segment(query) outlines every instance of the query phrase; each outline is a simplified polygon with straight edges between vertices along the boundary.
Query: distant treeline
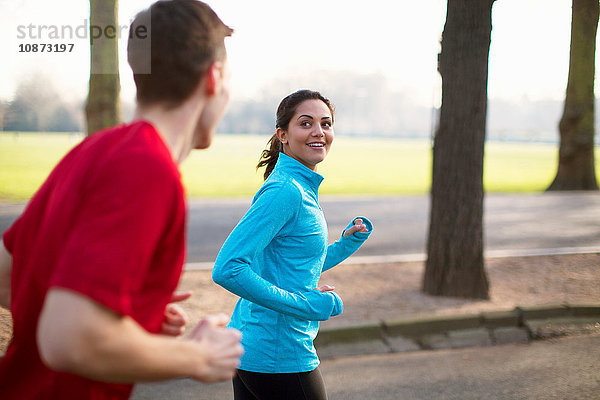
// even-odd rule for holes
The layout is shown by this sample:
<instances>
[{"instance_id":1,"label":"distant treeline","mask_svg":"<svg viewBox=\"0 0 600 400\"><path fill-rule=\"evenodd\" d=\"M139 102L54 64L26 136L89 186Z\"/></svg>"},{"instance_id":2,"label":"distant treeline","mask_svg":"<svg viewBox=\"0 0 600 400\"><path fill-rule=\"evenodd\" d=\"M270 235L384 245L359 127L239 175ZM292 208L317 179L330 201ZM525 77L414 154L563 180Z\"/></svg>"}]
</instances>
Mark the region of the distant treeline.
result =
<instances>
[{"instance_id":1,"label":"distant treeline","mask_svg":"<svg viewBox=\"0 0 600 400\"><path fill-rule=\"evenodd\" d=\"M274 81L259 92L255 98L234 99L219 127L219 132L249 134L269 134L274 132L276 106L284 95L301 88L316 88L332 100L336 107L335 120L335 130L338 135L369 135L412 138L431 138L437 118L437 110L412 103L410 93L389 90L385 77L380 74L361 74L346 72L335 73L325 72L319 74L313 74ZM29 80L20 83L12 101L0 101L0 125L4 131L81 132L85 130L84 111L84 100L69 103L61 97L60 93L50 82L38 76L34 76ZM562 114L563 102L554 100L535 101L524 99L517 102L491 99L488 104L488 126L487 139L492 140L558 142L558 122ZM131 119L134 104L122 102L124 120ZM596 119L600 122L600 110Z\"/></svg>"},{"instance_id":2,"label":"distant treeline","mask_svg":"<svg viewBox=\"0 0 600 400\"><path fill-rule=\"evenodd\" d=\"M29 80L21 82L18 86L12 101L0 101L0 124L5 131L41 131L64 132L77 132L82 130L83 121L81 104L69 104L62 99L58 91L48 82L40 76L35 75Z\"/></svg>"}]
</instances>

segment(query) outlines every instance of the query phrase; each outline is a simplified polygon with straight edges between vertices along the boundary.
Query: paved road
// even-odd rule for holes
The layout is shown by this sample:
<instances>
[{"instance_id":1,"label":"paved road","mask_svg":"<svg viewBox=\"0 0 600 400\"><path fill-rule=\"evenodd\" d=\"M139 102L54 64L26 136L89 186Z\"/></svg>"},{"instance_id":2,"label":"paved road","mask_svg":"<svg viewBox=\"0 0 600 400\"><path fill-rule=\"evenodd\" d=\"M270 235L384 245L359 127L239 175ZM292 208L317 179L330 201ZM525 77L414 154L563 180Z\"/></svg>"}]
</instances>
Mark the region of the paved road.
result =
<instances>
[{"instance_id":1,"label":"paved road","mask_svg":"<svg viewBox=\"0 0 600 400\"><path fill-rule=\"evenodd\" d=\"M486 250L493 251L508 249L535 249L573 247L595 247L600 249L600 193L550 193L521 195L491 194L486 196L484 220ZM365 245L357 252L357 256L412 254L424 253L428 226L429 196L353 197L334 197L322 196L321 202L330 230L330 239L335 241L352 216L363 215L369 217L375 225L375 231ZM214 201L193 201L190 205L189 241L189 262L213 260L222 243L249 206L249 199L218 203Z\"/></svg>"},{"instance_id":2,"label":"paved road","mask_svg":"<svg viewBox=\"0 0 600 400\"><path fill-rule=\"evenodd\" d=\"M600 370L597 363L600 358L600 334L595 335L568 337L560 339L534 342L527 344L514 344L491 347L393 354L376 356L366 356L323 361L321 367L330 400L345 400L452 399L471 400L487 399L504 400L524 399L533 400L583 400L598 399L600 391ZM195 399L200 400L233 399L230 382L213 385L204 385L188 380L179 380L167 383L141 385L136 389L133 399Z\"/></svg>"},{"instance_id":3,"label":"paved road","mask_svg":"<svg viewBox=\"0 0 600 400\"><path fill-rule=\"evenodd\" d=\"M485 237L486 249L491 252L507 249L537 249L579 247L600 249L600 194L583 192L571 193L509 194L488 194L485 199ZM361 256L412 254L424 253L426 240L429 208L429 196L351 197L336 197L322 196L321 201L330 229L330 241L336 239L351 217L361 215L369 217L375 225L375 231L369 240L356 255ZM189 206L190 212L188 242L188 262L204 262L214 260L222 243L249 206L251 198L218 200L191 200ZM0 205L0 231L4 230L16 217L23 207L19 205Z\"/></svg>"}]
</instances>

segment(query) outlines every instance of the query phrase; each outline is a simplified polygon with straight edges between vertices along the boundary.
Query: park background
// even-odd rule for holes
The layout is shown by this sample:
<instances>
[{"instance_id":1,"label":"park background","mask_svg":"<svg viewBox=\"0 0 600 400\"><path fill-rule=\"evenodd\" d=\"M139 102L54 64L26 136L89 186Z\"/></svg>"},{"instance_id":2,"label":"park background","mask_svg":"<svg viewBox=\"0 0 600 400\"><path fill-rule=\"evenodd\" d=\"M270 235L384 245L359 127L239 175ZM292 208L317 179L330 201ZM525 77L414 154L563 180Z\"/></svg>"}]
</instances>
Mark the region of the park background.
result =
<instances>
[{"instance_id":1,"label":"park background","mask_svg":"<svg viewBox=\"0 0 600 400\"><path fill-rule=\"evenodd\" d=\"M431 141L441 100L441 80L436 67L446 10L445 0L427 0L419 2L377 0L366 5L356 1L308 1L301 4L263 0L254 2L216 1L208 2L236 33L226 40L232 74L232 101L211 149L195 153L181 166L189 197L252 195L262 180L253 167L273 130L275 109L280 99L290 92L305 87L320 90L336 104L336 141L330 156L319 170L326 178L322 194L404 194L428 192L431 179ZM568 70L571 12L571 1L503 0L494 3L492 36L489 60L487 139L484 178L486 191L521 192L544 191L555 176L558 156L558 122L562 113ZM0 135L0 200L21 202L28 199L60 157L80 140L85 127L83 111L89 76L89 39L73 36L45 41L75 45L72 53L18 53L19 45L41 43L52 27L74 29L87 23L90 3L61 0L50 3L26 0L18 4L2 0L0 20L0 51L11 56L1 66L4 78L0 83L0 114L3 131ZM126 33L119 41L122 119L127 122L133 114L134 86L126 60ZM123 1L119 2L119 25L126 27L137 11L149 5L151 1ZM46 134L24 134L32 131Z\"/></svg>"}]
</instances>

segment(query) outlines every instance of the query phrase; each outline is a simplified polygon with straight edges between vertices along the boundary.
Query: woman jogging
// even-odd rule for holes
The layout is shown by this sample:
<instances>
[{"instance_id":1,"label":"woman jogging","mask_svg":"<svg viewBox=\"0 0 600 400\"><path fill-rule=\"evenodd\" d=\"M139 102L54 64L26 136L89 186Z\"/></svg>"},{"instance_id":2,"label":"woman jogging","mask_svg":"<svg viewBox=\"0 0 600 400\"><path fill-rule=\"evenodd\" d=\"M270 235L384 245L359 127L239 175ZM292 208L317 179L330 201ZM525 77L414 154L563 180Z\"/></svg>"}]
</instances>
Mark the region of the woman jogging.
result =
<instances>
[{"instance_id":1,"label":"woman jogging","mask_svg":"<svg viewBox=\"0 0 600 400\"><path fill-rule=\"evenodd\" d=\"M343 304L332 286L317 286L321 273L337 265L356 251L372 232L372 224L365 217L357 217L350 222L338 241L328 246L328 230L322 210L318 202L318 189L323 179L316 171L317 165L325 159L334 139L333 122L333 107L328 99L316 91L302 90L289 95L282 100L277 111L276 133L270 140L270 150L264 150L257 168L265 166L265 182L253 199L252 206L228 237L216 259L213 271L213 280L239 297L229 326L241 331L245 353L233 382L235 399L304 399L319 400L327 398L322 378L318 368L319 362L313 343L318 331L319 322L342 313Z\"/></svg>"}]
</instances>

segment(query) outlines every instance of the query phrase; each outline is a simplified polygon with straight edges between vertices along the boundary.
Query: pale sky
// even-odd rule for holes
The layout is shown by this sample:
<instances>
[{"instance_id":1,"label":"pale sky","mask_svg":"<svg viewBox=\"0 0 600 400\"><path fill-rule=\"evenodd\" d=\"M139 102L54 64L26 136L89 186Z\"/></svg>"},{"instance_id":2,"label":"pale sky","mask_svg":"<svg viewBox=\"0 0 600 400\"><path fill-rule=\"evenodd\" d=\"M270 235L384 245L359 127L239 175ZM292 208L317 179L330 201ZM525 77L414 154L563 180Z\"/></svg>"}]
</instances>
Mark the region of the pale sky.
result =
<instances>
[{"instance_id":1,"label":"pale sky","mask_svg":"<svg viewBox=\"0 0 600 400\"><path fill-rule=\"evenodd\" d=\"M392 89L401 91L421 105L433 105L438 103L440 79L436 71L437 54L445 17L446 0L372 0L367 2L351 0L305 0L301 1L269 0L207 0L226 24L235 29L235 35L227 40L234 98L255 96L261 87L274 79L296 74L308 74L324 70L383 74ZM497 0L493 9L493 27L489 69L489 97L509 100L564 99L567 80L571 15L571 0ZM0 99L8 100L12 97L17 83L35 73L42 73L66 98L85 98L89 74L89 42L87 38L38 39L39 28L46 36L51 26L69 26L76 33L76 28L84 25L89 17L89 2L84 0L0 0L0 51L4 58L1 64ZM73 44L72 53L19 53L19 46L42 42ZM126 37L120 40L120 54L122 95L127 100L133 99L135 91L125 55ZM120 0L119 25L127 26L136 12L152 4L147 0Z\"/></svg>"}]
</instances>

